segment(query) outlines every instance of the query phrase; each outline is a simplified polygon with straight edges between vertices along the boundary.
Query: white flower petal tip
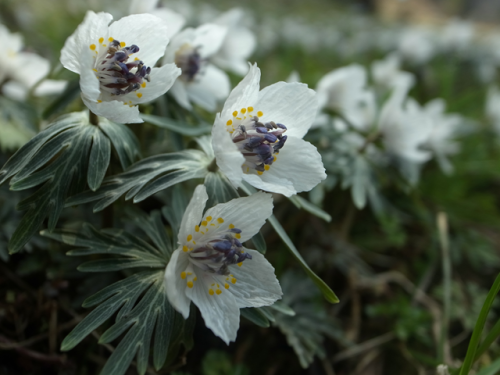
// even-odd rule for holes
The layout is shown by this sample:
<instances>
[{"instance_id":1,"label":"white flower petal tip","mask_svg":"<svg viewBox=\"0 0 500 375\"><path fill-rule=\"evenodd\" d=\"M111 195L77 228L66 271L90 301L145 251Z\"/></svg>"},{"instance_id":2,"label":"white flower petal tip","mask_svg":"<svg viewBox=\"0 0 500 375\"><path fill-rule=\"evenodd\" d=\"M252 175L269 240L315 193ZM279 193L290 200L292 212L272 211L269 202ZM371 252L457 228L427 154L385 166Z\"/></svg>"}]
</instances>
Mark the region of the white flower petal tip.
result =
<instances>
[{"instance_id":1,"label":"white flower petal tip","mask_svg":"<svg viewBox=\"0 0 500 375\"><path fill-rule=\"evenodd\" d=\"M302 191L308 191L326 178L325 170L320 155L315 147L302 139L309 129L316 116L318 106L315 92L302 83L292 83L278 82L259 91L260 71L256 64L250 66L249 72L230 94L221 113L217 115L212 132L212 143L218 166L236 187L244 180L260 189L289 196Z\"/></svg>"},{"instance_id":2,"label":"white flower petal tip","mask_svg":"<svg viewBox=\"0 0 500 375\"><path fill-rule=\"evenodd\" d=\"M179 248L173 253L165 273L165 284L168 298L173 307L186 318L189 314L189 305L191 300L198 307L207 326L227 344L235 340L239 326L239 309L245 307L255 307L271 305L282 296L281 288L270 263L258 251L246 249L241 243L254 236L272 213L273 206L272 195L260 192L248 197L235 199L223 204L219 204L203 213L204 207L208 198L205 187L201 185L196 188L192 198L184 214L178 236L179 240Z\"/></svg>"},{"instance_id":3,"label":"white flower petal tip","mask_svg":"<svg viewBox=\"0 0 500 375\"><path fill-rule=\"evenodd\" d=\"M113 17L106 13L96 13L89 11L83 22L67 40L61 54L61 62L66 68L79 74L83 101L94 113L116 122L127 123L143 122L139 116L137 104L152 100L166 92L173 84L181 72L172 64L165 66L160 69L152 68L156 62L164 53L168 40L167 34L168 26L165 21L151 14L141 14L125 17L109 25Z\"/></svg>"}]
</instances>

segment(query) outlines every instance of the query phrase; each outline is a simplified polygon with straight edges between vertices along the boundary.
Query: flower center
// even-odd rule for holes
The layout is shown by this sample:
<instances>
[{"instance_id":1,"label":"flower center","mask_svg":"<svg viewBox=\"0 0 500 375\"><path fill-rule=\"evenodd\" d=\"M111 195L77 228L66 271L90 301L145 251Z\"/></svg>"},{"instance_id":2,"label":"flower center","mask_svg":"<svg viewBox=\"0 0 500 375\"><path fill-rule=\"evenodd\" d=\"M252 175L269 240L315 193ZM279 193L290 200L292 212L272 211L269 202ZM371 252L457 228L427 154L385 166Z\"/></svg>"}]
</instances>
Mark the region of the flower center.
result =
<instances>
[{"instance_id":1,"label":"flower center","mask_svg":"<svg viewBox=\"0 0 500 375\"><path fill-rule=\"evenodd\" d=\"M231 134L232 140L237 146L239 150L245 158L245 162L242 166L244 173L256 173L260 175L270 168L274 161L276 161L277 155L286 142L287 136L283 135L287 129L285 125L277 123L273 121L263 123L259 121L259 117L263 116L262 112L258 110L257 115L252 115L253 107L248 107L232 113L234 117L226 122L227 129Z\"/></svg>"},{"instance_id":2,"label":"flower center","mask_svg":"<svg viewBox=\"0 0 500 375\"><path fill-rule=\"evenodd\" d=\"M198 48L194 47L187 42L176 51L174 60L176 65L181 69L182 73L180 78L187 82L192 82L199 71L200 71L203 61L198 51Z\"/></svg>"},{"instance_id":3,"label":"flower center","mask_svg":"<svg viewBox=\"0 0 500 375\"><path fill-rule=\"evenodd\" d=\"M251 259L251 255L244 252L241 242L235 237L240 237L241 230L237 228L230 228L218 238L213 239L192 250L189 254L191 262L199 268L207 272L226 276L230 274L228 266L240 263L247 259Z\"/></svg>"},{"instance_id":4,"label":"flower center","mask_svg":"<svg viewBox=\"0 0 500 375\"><path fill-rule=\"evenodd\" d=\"M140 59L136 58L132 61L128 61L130 56L140 50L137 45L126 46L125 43L109 38L110 43L107 46L108 47L105 57L97 61L94 70L100 82L100 86L101 92L106 92L113 96L121 96L138 90L142 87L146 87L146 81L150 81L149 75L151 71L151 67L146 67ZM93 43L90 47L94 51L96 47ZM103 46L101 37L99 43ZM138 97L143 95L138 93Z\"/></svg>"}]
</instances>

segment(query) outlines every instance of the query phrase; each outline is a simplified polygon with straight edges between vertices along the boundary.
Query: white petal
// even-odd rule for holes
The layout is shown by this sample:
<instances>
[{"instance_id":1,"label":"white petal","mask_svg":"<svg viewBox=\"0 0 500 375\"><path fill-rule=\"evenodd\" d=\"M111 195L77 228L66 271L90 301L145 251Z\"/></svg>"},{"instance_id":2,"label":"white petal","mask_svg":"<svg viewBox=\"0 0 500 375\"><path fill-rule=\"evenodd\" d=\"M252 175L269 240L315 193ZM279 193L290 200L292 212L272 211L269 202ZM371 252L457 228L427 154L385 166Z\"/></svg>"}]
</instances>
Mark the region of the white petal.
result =
<instances>
[{"instance_id":1,"label":"white petal","mask_svg":"<svg viewBox=\"0 0 500 375\"><path fill-rule=\"evenodd\" d=\"M24 85L19 82L11 80L6 82L6 83L2 85L1 90L2 94L14 100L20 101L24 101L26 99L28 92L28 88Z\"/></svg>"},{"instance_id":2,"label":"white petal","mask_svg":"<svg viewBox=\"0 0 500 375\"><path fill-rule=\"evenodd\" d=\"M245 159L232 140L230 135L226 130L226 123L222 122L220 115L217 115L212 131L212 145L216 159L217 165L224 174L236 188L239 186L241 182L243 174L242 167Z\"/></svg>"},{"instance_id":3,"label":"white petal","mask_svg":"<svg viewBox=\"0 0 500 375\"><path fill-rule=\"evenodd\" d=\"M254 50L256 45L256 40L254 35L251 31L244 27L232 26L228 24L229 28L228 32L220 49L211 59L215 64L224 69L231 71L236 74L243 75L247 73L248 69L248 64L247 60ZM224 23L215 22L221 25L224 25Z\"/></svg>"},{"instance_id":4,"label":"white petal","mask_svg":"<svg viewBox=\"0 0 500 375\"><path fill-rule=\"evenodd\" d=\"M80 64L82 48L83 46L87 47L86 53L93 54L89 47L92 44L97 44L100 37L106 38L109 24L113 18L109 13L99 13L97 14L91 11L88 11L83 22L78 27L74 33L67 39L61 53L60 61L64 67L76 73L80 73Z\"/></svg>"},{"instance_id":5,"label":"white petal","mask_svg":"<svg viewBox=\"0 0 500 375\"><path fill-rule=\"evenodd\" d=\"M93 68L94 64L94 58L92 55L83 53L86 47L82 47L81 61L80 84L80 88L84 97L93 102L97 102L97 101L101 94L100 89L100 83Z\"/></svg>"},{"instance_id":6,"label":"white petal","mask_svg":"<svg viewBox=\"0 0 500 375\"><path fill-rule=\"evenodd\" d=\"M255 175L244 175L243 178L257 188L269 191L283 194L289 196L302 191L309 191L326 178L325 170L320 155L315 146L301 139L289 136L284 146L280 151L275 162L270 167L270 169L259 176Z\"/></svg>"},{"instance_id":7,"label":"white petal","mask_svg":"<svg viewBox=\"0 0 500 375\"><path fill-rule=\"evenodd\" d=\"M181 74L181 70L174 64L168 64L158 68L153 68L150 74L150 82L145 82L147 86L124 96L123 100L126 101L131 100L135 104L148 102L162 95L172 87L177 78Z\"/></svg>"},{"instance_id":8,"label":"white petal","mask_svg":"<svg viewBox=\"0 0 500 375\"><path fill-rule=\"evenodd\" d=\"M197 47L201 57L204 59L209 57L219 50L226 35L227 31L226 27L213 24L205 24L195 29L195 38L193 42L193 46Z\"/></svg>"},{"instance_id":9,"label":"white petal","mask_svg":"<svg viewBox=\"0 0 500 375\"><path fill-rule=\"evenodd\" d=\"M187 28L182 31L174 36L170 42L166 50L165 55L162 61L162 64L171 63L175 62L175 54L183 45L188 44L194 46L193 42L195 38L195 30L191 28Z\"/></svg>"},{"instance_id":10,"label":"white petal","mask_svg":"<svg viewBox=\"0 0 500 375\"><path fill-rule=\"evenodd\" d=\"M225 99L229 95L230 89L230 83L229 78L226 73L211 64L207 64L202 73L198 74L195 81L186 85L188 95L191 101L199 105L207 111L215 111L217 105L217 101Z\"/></svg>"},{"instance_id":11,"label":"white petal","mask_svg":"<svg viewBox=\"0 0 500 375\"><path fill-rule=\"evenodd\" d=\"M168 30L168 25L160 18L150 14L138 14L124 17L110 25L109 29L109 36L129 46L134 44L138 46L140 50L133 56L138 58L143 61L146 66L153 67L157 61L164 53L169 40L167 36Z\"/></svg>"},{"instance_id":12,"label":"white petal","mask_svg":"<svg viewBox=\"0 0 500 375\"><path fill-rule=\"evenodd\" d=\"M228 119L232 119L232 112L250 106L254 106L254 103L257 101L259 93L261 72L256 63L255 64L250 66L250 68L247 74L243 79L231 92L224 105L221 115L223 121L227 121Z\"/></svg>"},{"instance_id":13,"label":"white petal","mask_svg":"<svg viewBox=\"0 0 500 375\"><path fill-rule=\"evenodd\" d=\"M212 330L215 335L219 337L228 345L230 341L235 341L237 335L237 331L239 327L239 309L232 294L223 289L221 294L210 295L208 291L211 287L216 290L210 285L217 282L210 274L203 272L197 275L198 280L194 284L194 288L186 288L186 294L196 305L199 309L207 327Z\"/></svg>"},{"instance_id":14,"label":"white petal","mask_svg":"<svg viewBox=\"0 0 500 375\"><path fill-rule=\"evenodd\" d=\"M17 64L20 64L16 68L12 75L13 78L22 83L27 87L30 88L32 87L46 76L49 72L50 68L50 64L48 60L34 53L26 52L22 52L17 55Z\"/></svg>"},{"instance_id":15,"label":"white petal","mask_svg":"<svg viewBox=\"0 0 500 375\"><path fill-rule=\"evenodd\" d=\"M282 291L279 283L275 275L273 266L266 260L264 256L257 251L245 248L244 250L252 256L252 259L248 259L242 262L241 266L235 265L229 267L229 271L237 280L235 284L230 286L229 290L235 297L238 307L252 307L267 306L273 304L276 300L281 299Z\"/></svg>"},{"instance_id":16,"label":"white petal","mask_svg":"<svg viewBox=\"0 0 500 375\"><path fill-rule=\"evenodd\" d=\"M214 207L207 210L205 216L211 216L215 219L221 217L224 221L219 230L226 229L231 224L242 231L240 241L243 242L253 237L260 229L264 224L267 218L272 214L273 206L272 195L261 192L259 192L247 197L234 199L226 203L219 204Z\"/></svg>"},{"instance_id":17,"label":"white petal","mask_svg":"<svg viewBox=\"0 0 500 375\"><path fill-rule=\"evenodd\" d=\"M150 13L162 19L167 23L168 27L168 31L166 35L169 39L175 35L181 30L185 23L185 18L181 15L169 9L165 8L159 8L151 11Z\"/></svg>"},{"instance_id":18,"label":"white petal","mask_svg":"<svg viewBox=\"0 0 500 375\"><path fill-rule=\"evenodd\" d=\"M181 273L185 271L189 263L189 260L186 253L185 255L180 248L175 250L172 255L166 268L164 280L168 299L171 304L176 310L182 314L186 320L189 315L189 310L190 300L186 295L185 291L187 282L180 277Z\"/></svg>"},{"instance_id":19,"label":"white petal","mask_svg":"<svg viewBox=\"0 0 500 375\"><path fill-rule=\"evenodd\" d=\"M314 90L308 88L307 85L300 83L291 83L279 82L260 90L258 101L254 105L255 110L263 112L262 121L273 121L284 124L288 128L287 135L301 138L306 134L315 118L317 111L317 105L316 94Z\"/></svg>"},{"instance_id":20,"label":"white petal","mask_svg":"<svg viewBox=\"0 0 500 375\"><path fill-rule=\"evenodd\" d=\"M56 80L46 79L40 84L35 88L34 93L35 96L43 96L54 95L62 93L65 89L69 81L60 80Z\"/></svg>"},{"instance_id":21,"label":"white petal","mask_svg":"<svg viewBox=\"0 0 500 375\"><path fill-rule=\"evenodd\" d=\"M140 116L138 106L130 106L120 101L104 101L100 103L86 98L82 93L82 99L87 107L95 114L106 118L114 122L121 123L142 123L143 121Z\"/></svg>"},{"instance_id":22,"label":"white petal","mask_svg":"<svg viewBox=\"0 0 500 375\"><path fill-rule=\"evenodd\" d=\"M202 218L203 213L208 197L205 186L203 185L198 185L195 190L191 199L184 213L181 223L178 236L178 240L180 244L187 244L187 237L190 235L194 236L195 234L194 227L199 224Z\"/></svg>"},{"instance_id":23,"label":"white petal","mask_svg":"<svg viewBox=\"0 0 500 375\"><path fill-rule=\"evenodd\" d=\"M170 90L169 93L170 94L174 97L178 104L187 109L190 110L192 109L185 84L181 80L177 79Z\"/></svg>"}]
</instances>

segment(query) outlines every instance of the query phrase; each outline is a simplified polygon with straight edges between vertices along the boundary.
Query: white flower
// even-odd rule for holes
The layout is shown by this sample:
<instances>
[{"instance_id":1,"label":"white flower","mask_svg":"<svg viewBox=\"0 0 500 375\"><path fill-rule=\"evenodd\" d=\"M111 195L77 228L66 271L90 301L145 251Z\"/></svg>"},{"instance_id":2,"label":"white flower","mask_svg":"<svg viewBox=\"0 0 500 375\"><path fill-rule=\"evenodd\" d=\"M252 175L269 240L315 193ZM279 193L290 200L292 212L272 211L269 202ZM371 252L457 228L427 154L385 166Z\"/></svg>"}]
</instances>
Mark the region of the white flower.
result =
<instances>
[{"instance_id":1,"label":"white flower","mask_svg":"<svg viewBox=\"0 0 500 375\"><path fill-rule=\"evenodd\" d=\"M459 146L453 139L458 130L460 130L459 126L463 121L462 117L456 114L445 114L446 102L442 99L438 98L427 103L422 109L423 113L428 117L431 122L431 131L429 135L429 138L426 143L426 147L432 151L436 158L442 170L446 173L450 173L454 170L448 159L448 156L455 154L460 150Z\"/></svg>"},{"instance_id":2,"label":"white flower","mask_svg":"<svg viewBox=\"0 0 500 375\"><path fill-rule=\"evenodd\" d=\"M0 24L0 44L5 52L0 61L0 84L4 95L16 100L25 100L29 90L35 87L33 94L37 96L42 96L56 94L64 90L67 83L66 81L47 80L40 82L49 73L50 67L49 61L35 53L22 51L23 47L22 36L17 33L11 33L5 26Z\"/></svg>"},{"instance_id":3,"label":"white flower","mask_svg":"<svg viewBox=\"0 0 500 375\"><path fill-rule=\"evenodd\" d=\"M223 204L219 204L202 214L208 197L204 185L199 185L196 189L183 217L178 235L179 247L172 255L166 269L165 282L168 299L174 308L187 319L191 300L199 308L207 327L228 344L235 340L239 324L240 308L266 306L272 304L283 295L272 266L259 252L245 248L242 244L256 234L265 221L272 213L272 195L260 192L248 197L235 199Z\"/></svg>"},{"instance_id":4,"label":"white flower","mask_svg":"<svg viewBox=\"0 0 500 375\"><path fill-rule=\"evenodd\" d=\"M148 13L156 16L164 20L168 25L168 29L166 35L169 39L174 35L178 33L185 24L185 18L181 15L167 8L161 7L160 9L158 6L159 0L132 0L129 9L129 14L135 14Z\"/></svg>"},{"instance_id":5,"label":"white flower","mask_svg":"<svg viewBox=\"0 0 500 375\"><path fill-rule=\"evenodd\" d=\"M230 83L227 74L207 61L220 47L226 35L227 28L213 24L205 24L195 29L189 28L175 35L166 51L163 63L175 63L183 72L175 82L170 92L181 106L190 110L192 101L208 111L216 111L217 102L226 98L230 90Z\"/></svg>"},{"instance_id":6,"label":"white flower","mask_svg":"<svg viewBox=\"0 0 500 375\"><path fill-rule=\"evenodd\" d=\"M365 68L357 64L353 64L348 66L334 70L321 78L317 85L318 100L320 109L328 109L336 111L343 115L353 126L360 130L369 128L373 123L376 110L374 94L366 88L367 80L367 76Z\"/></svg>"},{"instance_id":7,"label":"white flower","mask_svg":"<svg viewBox=\"0 0 500 375\"><path fill-rule=\"evenodd\" d=\"M212 144L216 158L217 165L230 181L237 187L244 180L257 188L290 196L298 192L310 190L326 177L321 157L316 148L302 139L309 129L317 111L317 105L315 92L302 83L291 83L279 82L265 88L259 92L260 70L256 64L251 66L249 72L231 93L224 105L223 111L216 116L212 132Z\"/></svg>"},{"instance_id":8,"label":"white flower","mask_svg":"<svg viewBox=\"0 0 500 375\"><path fill-rule=\"evenodd\" d=\"M410 88L414 85L415 79L414 75L408 72L404 72L399 69L401 64L400 57L395 53L387 55L385 59L379 60L373 62L371 68L373 79L376 84L383 87L391 89L400 85L404 85Z\"/></svg>"},{"instance_id":9,"label":"white flower","mask_svg":"<svg viewBox=\"0 0 500 375\"><path fill-rule=\"evenodd\" d=\"M212 22L218 25L228 27L226 35L220 48L215 55L212 56L211 61L221 68L232 72L239 75L245 75L248 70L248 59L255 49L256 41L254 34L248 28L243 25L245 15L242 9L234 8L222 14Z\"/></svg>"},{"instance_id":10,"label":"white flower","mask_svg":"<svg viewBox=\"0 0 500 375\"><path fill-rule=\"evenodd\" d=\"M416 164L423 163L431 158L431 153L423 148L430 136L432 129L432 124L429 118L422 110L417 102L411 98L407 99L406 95L405 88L396 88L391 96L384 105L381 111L378 127L383 136L383 141L386 151L394 155Z\"/></svg>"},{"instance_id":11,"label":"white flower","mask_svg":"<svg viewBox=\"0 0 500 375\"><path fill-rule=\"evenodd\" d=\"M473 24L469 22L458 19L451 19L447 24L442 31L440 37L440 41L441 45L444 49L457 51L462 52L469 46L472 41L474 37L475 32Z\"/></svg>"},{"instance_id":12,"label":"white flower","mask_svg":"<svg viewBox=\"0 0 500 375\"><path fill-rule=\"evenodd\" d=\"M83 22L67 40L61 53L61 62L64 67L80 75L80 85L82 92L82 98L87 107L95 114L120 123L136 123L143 122L139 115L138 105L152 100L166 92L181 73L179 69L172 64L154 68L155 63L164 53L168 40L167 36L168 26L161 18L148 14L132 15L121 19L109 25L113 17L107 13L96 13L88 11Z\"/></svg>"},{"instance_id":13,"label":"white flower","mask_svg":"<svg viewBox=\"0 0 500 375\"><path fill-rule=\"evenodd\" d=\"M423 64L430 60L434 55L436 51L435 45L433 42L433 34L428 30L423 28L409 27L402 32L399 42L398 50L402 57L414 64Z\"/></svg>"}]
</instances>

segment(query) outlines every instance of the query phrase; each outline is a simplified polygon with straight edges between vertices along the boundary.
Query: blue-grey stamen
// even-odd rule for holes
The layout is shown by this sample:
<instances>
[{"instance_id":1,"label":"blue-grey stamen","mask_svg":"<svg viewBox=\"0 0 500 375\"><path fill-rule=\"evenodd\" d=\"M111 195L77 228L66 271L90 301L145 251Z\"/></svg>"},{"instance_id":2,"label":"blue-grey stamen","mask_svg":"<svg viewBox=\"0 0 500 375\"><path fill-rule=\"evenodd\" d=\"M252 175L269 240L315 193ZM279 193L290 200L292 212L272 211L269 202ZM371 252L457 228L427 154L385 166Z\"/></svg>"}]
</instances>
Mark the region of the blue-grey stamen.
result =
<instances>
[{"instance_id":1,"label":"blue-grey stamen","mask_svg":"<svg viewBox=\"0 0 500 375\"><path fill-rule=\"evenodd\" d=\"M114 96L124 95L139 90L144 80L150 81L149 75L151 71L151 67L146 67L143 62L139 60L132 62L128 62L129 56L139 51L139 47L135 45L127 46L122 48L119 41L113 40L108 46L107 54L96 68L98 78L100 82L100 88L102 92L106 92Z\"/></svg>"},{"instance_id":2,"label":"blue-grey stamen","mask_svg":"<svg viewBox=\"0 0 500 375\"><path fill-rule=\"evenodd\" d=\"M245 117L239 124L234 125L232 133L232 140L237 145L239 150L246 159L242 167L245 173L262 173L269 169L268 166L272 165L275 160L275 156L285 144L287 137L284 133L288 130L284 124L277 124L273 121L265 122L260 122L258 116L251 116L248 118Z\"/></svg>"},{"instance_id":3,"label":"blue-grey stamen","mask_svg":"<svg viewBox=\"0 0 500 375\"><path fill-rule=\"evenodd\" d=\"M194 47L187 43L186 43L177 50L175 54L174 61L176 65L180 68L182 72L180 78L181 79L187 82L193 82L201 69L203 64L205 63L205 60L201 58L198 47Z\"/></svg>"},{"instance_id":4,"label":"blue-grey stamen","mask_svg":"<svg viewBox=\"0 0 500 375\"><path fill-rule=\"evenodd\" d=\"M218 238L210 241L197 248L193 249L189 254L191 261L199 267L208 272L226 276L230 274L229 266L245 261L247 259L252 259L251 255L245 252L242 244L234 235L238 236L242 231L238 228L231 228L226 231Z\"/></svg>"}]
</instances>

